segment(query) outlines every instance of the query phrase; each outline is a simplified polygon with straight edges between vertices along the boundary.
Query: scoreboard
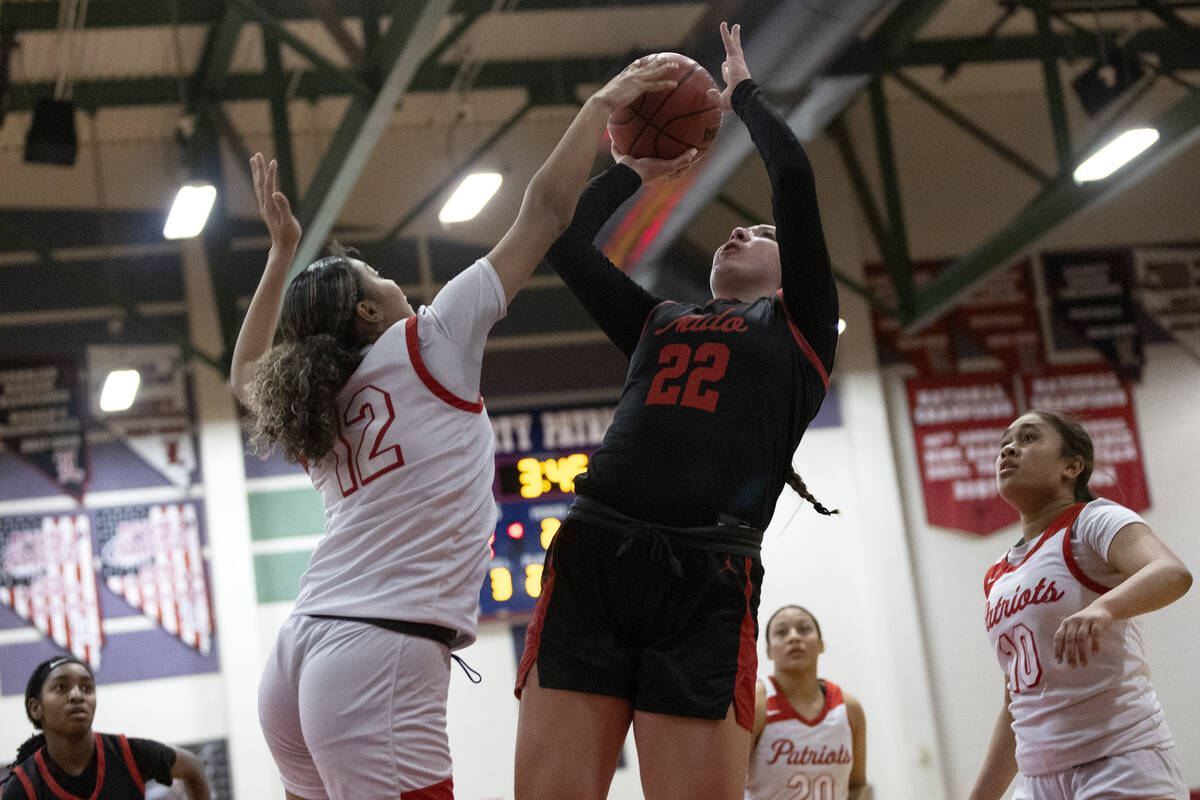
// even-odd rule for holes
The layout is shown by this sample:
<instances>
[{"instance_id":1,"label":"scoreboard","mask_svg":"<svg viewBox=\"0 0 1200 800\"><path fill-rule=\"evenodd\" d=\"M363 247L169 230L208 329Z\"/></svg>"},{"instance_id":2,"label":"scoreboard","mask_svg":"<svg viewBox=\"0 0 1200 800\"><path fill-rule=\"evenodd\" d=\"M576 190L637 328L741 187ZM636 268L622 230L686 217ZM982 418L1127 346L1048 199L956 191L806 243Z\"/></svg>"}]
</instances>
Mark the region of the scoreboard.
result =
<instances>
[{"instance_id":1,"label":"scoreboard","mask_svg":"<svg viewBox=\"0 0 1200 800\"><path fill-rule=\"evenodd\" d=\"M531 613L539 595L545 554L574 498L574 478L586 470L590 454L601 444L616 406L588 406L572 408L539 409L491 414L491 420L496 439L496 454L494 494L501 512L491 542L491 556L480 597L481 618L500 618Z\"/></svg>"}]
</instances>

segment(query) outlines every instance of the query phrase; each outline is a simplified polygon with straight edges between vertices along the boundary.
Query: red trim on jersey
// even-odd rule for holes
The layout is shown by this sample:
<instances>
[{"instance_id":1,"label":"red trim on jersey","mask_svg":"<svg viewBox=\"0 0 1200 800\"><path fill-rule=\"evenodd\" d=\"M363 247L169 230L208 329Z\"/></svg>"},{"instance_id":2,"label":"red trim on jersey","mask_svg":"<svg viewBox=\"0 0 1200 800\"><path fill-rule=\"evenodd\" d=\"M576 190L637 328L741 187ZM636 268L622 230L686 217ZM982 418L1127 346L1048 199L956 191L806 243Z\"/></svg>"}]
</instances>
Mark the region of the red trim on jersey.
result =
<instances>
[{"instance_id":1,"label":"red trim on jersey","mask_svg":"<svg viewBox=\"0 0 1200 800\"><path fill-rule=\"evenodd\" d=\"M1069 528L1085 504L1075 504L1065 510L1048 525L1032 548L1030 548L1020 562L1014 565L1008 561L1008 551L985 573L984 586L985 596L990 595L990 589L1001 576L1018 569L1053 535L1046 535L1051 531L1058 532L1058 528Z\"/></svg>"},{"instance_id":2,"label":"red trim on jersey","mask_svg":"<svg viewBox=\"0 0 1200 800\"><path fill-rule=\"evenodd\" d=\"M753 732L755 711L757 662L757 652L755 626L755 620L751 604L754 587L752 579L753 560L746 556L744 566L747 577L745 587L746 611L741 627L737 669L735 681L734 698L735 717L738 724Z\"/></svg>"},{"instance_id":3,"label":"red trim on jersey","mask_svg":"<svg viewBox=\"0 0 1200 800\"><path fill-rule=\"evenodd\" d=\"M1069 571L1083 586L1099 594L1104 594L1112 588L1099 583L1087 575L1079 566L1074 556L1071 545L1070 528L1063 537L1063 544L1062 548L1064 560ZM1072 519L1071 525L1072 529L1076 519ZM1083 510L1081 505L1079 511Z\"/></svg>"},{"instance_id":4,"label":"red trim on jersey","mask_svg":"<svg viewBox=\"0 0 1200 800\"><path fill-rule=\"evenodd\" d=\"M135 762L127 737L123 734L119 734L119 742L123 756L129 771L140 791L144 794L145 790L145 783Z\"/></svg>"},{"instance_id":5,"label":"red trim on jersey","mask_svg":"<svg viewBox=\"0 0 1200 800\"><path fill-rule=\"evenodd\" d=\"M418 789L401 792L400 800L453 800L453 779L449 777L439 783Z\"/></svg>"},{"instance_id":6,"label":"red trim on jersey","mask_svg":"<svg viewBox=\"0 0 1200 800\"><path fill-rule=\"evenodd\" d=\"M791 720L796 720L810 727L814 727L823 721L829 712L844 702L844 696L840 686L824 679L824 704L817 716L810 720L806 718L797 711L773 676L768 676L776 692L768 701L767 724ZM772 709L772 700L776 710L781 712L772 719L770 713Z\"/></svg>"},{"instance_id":7,"label":"red trim on jersey","mask_svg":"<svg viewBox=\"0 0 1200 800\"><path fill-rule=\"evenodd\" d=\"M31 800L36 800L35 790L29 778L21 767L15 766L12 771L17 777L25 789L27 797Z\"/></svg>"},{"instance_id":8,"label":"red trim on jersey","mask_svg":"<svg viewBox=\"0 0 1200 800\"><path fill-rule=\"evenodd\" d=\"M46 748L42 747L35 753L35 760L42 778L53 793L62 800L82 800L64 789L56 782L46 766L43 753ZM94 733L94 740L97 753L97 766L95 784L93 791L88 800L97 800L101 788L104 782L105 772L105 759L103 743L99 733Z\"/></svg>"},{"instance_id":9,"label":"red trim on jersey","mask_svg":"<svg viewBox=\"0 0 1200 800\"><path fill-rule=\"evenodd\" d=\"M438 382L429 371L421 357L417 327L417 315L408 318L405 322L406 343L411 363L420 379L434 395L453 407L474 413L480 413L483 409L483 400L481 395L475 402L466 400L455 395Z\"/></svg>"},{"instance_id":10,"label":"red trim on jersey","mask_svg":"<svg viewBox=\"0 0 1200 800\"><path fill-rule=\"evenodd\" d=\"M784 303L782 289L778 289L776 294L784 311L789 328L798 345L807 358L817 371L826 389L829 389L829 378L824 366L793 320L785 302Z\"/></svg>"},{"instance_id":11,"label":"red trim on jersey","mask_svg":"<svg viewBox=\"0 0 1200 800\"><path fill-rule=\"evenodd\" d=\"M540 645L540 639L545 619L545 615L553 589L555 577L552 559L547 558L546 579L536 604L532 618L527 627L525 646L524 652L519 663L514 694L519 699L530 671L535 663Z\"/></svg>"}]
</instances>

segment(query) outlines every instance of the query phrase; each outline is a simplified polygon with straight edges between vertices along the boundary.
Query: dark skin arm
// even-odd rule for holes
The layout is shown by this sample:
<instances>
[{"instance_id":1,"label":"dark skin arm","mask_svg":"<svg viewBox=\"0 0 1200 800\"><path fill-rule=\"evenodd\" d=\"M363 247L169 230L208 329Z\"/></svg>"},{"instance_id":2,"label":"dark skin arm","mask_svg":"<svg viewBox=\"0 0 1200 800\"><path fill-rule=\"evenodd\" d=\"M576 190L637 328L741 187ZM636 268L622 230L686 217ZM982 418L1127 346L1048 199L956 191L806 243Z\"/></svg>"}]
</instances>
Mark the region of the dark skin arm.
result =
<instances>
[{"instance_id":1,"label":"dark skin arm","mask_svg":"<svg viewBox=\"0 0 1200 800\"><path fill-rule=\"evenodd\" d=\"M171 770L171 779L182 781L188 800L211 800L211 791L202 765L198 758L189 751L175 747L176 760Z\"/></svg>"}]
</instances>

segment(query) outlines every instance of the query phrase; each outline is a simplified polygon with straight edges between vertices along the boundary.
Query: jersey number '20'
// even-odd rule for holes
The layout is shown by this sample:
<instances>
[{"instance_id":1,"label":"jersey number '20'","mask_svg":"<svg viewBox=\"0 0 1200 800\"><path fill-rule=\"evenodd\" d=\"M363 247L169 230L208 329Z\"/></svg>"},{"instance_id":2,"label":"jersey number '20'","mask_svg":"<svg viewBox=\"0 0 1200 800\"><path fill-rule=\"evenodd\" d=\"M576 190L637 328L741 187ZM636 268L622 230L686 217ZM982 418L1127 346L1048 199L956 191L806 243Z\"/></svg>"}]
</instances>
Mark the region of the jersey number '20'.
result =
<instances>
[{"instance_id":1,"label":"jersey number '20'","mask_svg":"<svg viewBox=\"0 0 1200 800\"><path fill-rule=\"evenodd\" d=\"M1010 691L1016 694L1035 687L1039 684L1043 671L1032 631L1025 624L1018 623L1000 636L997 647L1007 660Z\"/></svg>"},{"instance_id":2,"label":"jersey number '20'","mask_svg":"<svg viewBox=\"0 0 1200 800\"><path fill-rule=\"evenodd\" d=\"M348 496L380 476L404 464L400 445L386 444L385 440L395 416L392 400L387 392L370 384L354 394L343 415L342 432L334 449L337 465L337 475L343 496ZM358 438L353 447L349 439Z\"/></svg>"},{"instance_id":3,"label":"jersey number '20'","mask_svg":"<svg viewBox=\"0 0 1200 800\"><path fill-rule=\"evenodd\" d=\"M791 776L787 781L788 788L795 791L787 796L787 800L834 800L835 794L835 781L832 775L825 773L820 773L813 777L801 772Z\"/></svg>"},{"instance_id":4,"label":"jersey number '20'","mask_svg":"<svg viewBox=\"0 0 1200 800\"><path fill-rule=\"evenodd\" d=\"M718 382L725 374L729 360L729 349L724 343L706 342L693 349L689 345L678 343L667 344L660 350L658 363L664 365L654 377L645 402L649 405L673 405L678 404L710 412L714 411L720 394L716 389L704 388L704 384ZM688 377L682 388L678 381L686 372Z\"/></svg>"}]
</instances>

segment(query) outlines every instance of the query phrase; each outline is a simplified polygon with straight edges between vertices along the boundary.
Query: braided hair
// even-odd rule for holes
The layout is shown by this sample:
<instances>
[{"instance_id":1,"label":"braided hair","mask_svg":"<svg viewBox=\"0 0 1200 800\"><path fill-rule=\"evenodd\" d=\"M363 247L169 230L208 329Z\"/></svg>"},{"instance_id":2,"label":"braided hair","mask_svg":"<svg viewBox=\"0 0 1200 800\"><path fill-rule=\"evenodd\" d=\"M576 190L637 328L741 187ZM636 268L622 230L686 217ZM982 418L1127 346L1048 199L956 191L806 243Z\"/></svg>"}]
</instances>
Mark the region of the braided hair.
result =
<instances>
[{"instance_id":1,"label":"braided hair","mask_svg":"<svg viewBox=\"0 0 1200 800\"><path fill-rule=\"evenodd\" d=\"M840 514L840 510L836 509L829 509L814 497L808 489L804 481L797 472L792 471L791 475L786 479L786 483L804 499L811 503L815 510L819 513L826 516Z\"/></svg>"},{"instance_id":2,"label":"braided hair","mask_svg":"<svg viewBox=\"0 0 1200 800\"><path fill-rule=\"evenodd\" d=\"M39 699L43 688L51 673L61 666L68 664L80 664L92 675L91 667L85 662L71 655L59 655L46 660L37 665L27 683L25 691L25 708L28 719L38 731L19 746L14 760L10 766L14 766L23 762L44 745L46 740L41 721L34 718L30 709L30 700Z\"/></svg>"}]
</instances>

